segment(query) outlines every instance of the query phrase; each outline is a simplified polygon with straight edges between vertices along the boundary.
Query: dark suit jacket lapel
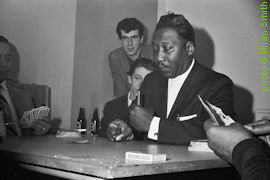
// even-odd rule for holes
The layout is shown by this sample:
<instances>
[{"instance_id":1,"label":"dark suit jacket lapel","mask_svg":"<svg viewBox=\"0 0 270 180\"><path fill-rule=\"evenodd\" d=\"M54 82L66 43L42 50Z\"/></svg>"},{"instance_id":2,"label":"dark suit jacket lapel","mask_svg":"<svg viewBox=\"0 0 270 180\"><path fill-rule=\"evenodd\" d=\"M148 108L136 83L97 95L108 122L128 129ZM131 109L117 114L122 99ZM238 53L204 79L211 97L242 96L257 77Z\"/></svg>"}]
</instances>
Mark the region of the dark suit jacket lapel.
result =
<instances>
[{"instance_id":1,"label":"dark suit jacket lapel","mask_svg":"<svg viewBox=\"0 0 270 180\"><path fill-rule=\"evenodd\" d=\"M192 85L193 86L195 86L199 70L198 67L198 63L197 65L196 61L190 73L186 79L180 90L174 103L170 112L168 119L172 117L177 111L179 109L180 109L184 108L187 103L189 103L188 100L191 99L190 96L194 96L193 89ZM180 113L179 116L181 116Z\"/></svg>"}]
</instances>

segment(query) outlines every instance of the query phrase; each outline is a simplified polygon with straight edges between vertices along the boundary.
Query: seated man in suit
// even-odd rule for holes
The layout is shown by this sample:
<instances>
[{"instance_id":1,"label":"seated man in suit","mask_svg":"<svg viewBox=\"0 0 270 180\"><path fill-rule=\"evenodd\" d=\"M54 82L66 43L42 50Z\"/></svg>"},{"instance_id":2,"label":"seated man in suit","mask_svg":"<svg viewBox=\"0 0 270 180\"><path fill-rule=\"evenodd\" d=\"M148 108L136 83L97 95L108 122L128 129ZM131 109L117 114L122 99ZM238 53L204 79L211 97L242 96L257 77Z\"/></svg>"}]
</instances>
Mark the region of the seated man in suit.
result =
<instances>
[{"instance_id":1,"label":"seated man in suit","mask_svg":"<svg viewBox=\"0 0 270 180\"><path fill-rule=\"evenodd\" d=\"M126 18L122 20L117 24L116 32L118 36L121 43L121 47L114 50L109 54L108 58L113 80L114 96L120 97L128 93L130 88L129 83L127 77L127 72L129 72L131 65L138 59L143 57L152 60L153 58L153 51L151 45L144 43L144 26L140 21L135 18Z\"/></svg>"},{"instance_id":2,"label":"seated man in suit","mask_svg":"<svg viewBox=\"0 0 270 180\"><path fill-rule=\"evenodd\" d=\"M197 62L193 56L195 49L195 41L193 28L183 15L171 13L161 17L156 27L153 35L152 44L154 52L154 56L158 61L160 71L153 72L146 77L140 89L143 97L143 101L142 106L134 106L130 108L130 120L129 125L134 129L144 135L144 138L155 140L160 143L164 143L188 145L192 139L205 139L206 135L203 128L203 123L209 116L198 99L198 95L213 104L221 108L226 115L234 118L233 103L233 82L226 76L204 67Z\"/></svg>"},{"instance_id":3,"label":"seated man in suit","mask_svg":"<svg viewBox=\"0 0 270 180\"><path fill-rule=\"evenodd\" d=\"M115 99L107 103L106 104L104 108L104 115L101 121L101 128L100 135L103 136L107 136L113 141L116 137L114 130L116 130L119 125L119 127L124 124L117 124L122 122L118 120L120 119L126 122L128 121L129 117L127 116L128 112L128 108L134 100L135 100L142 82L144 80L145 76L154 71L158 68L157 67L156 65L152 60L144 58L141 58L136 61L131 67L130 71L128 73L128 80L130 84L130 89L129 93L125 95ZM108 128L108 127L112 127L113 128ZM132 129L128 129L129 131Z\"/></svg>"},{"instance_id":4,"label":"seated man in suit","mask_svg":"<svg viewBox=\"0 0 270 180\"><path fill-rule=\"evenodd\" d=\"M24 112L35 108L35 103L31 93L27 91L20 88L20 84L12 81L8 80L8 76L13 59L12 59L10 43L4 36L0 36L0 98L1 116L2 114L1 123L1 135L18 135L18 136L31 134L36 135L42 135L47 133L50 128L50 124L49 124L44 120L40 119L35 121L32 128L22 129L19 122L22 117Z\"/></svg>"}]
</instances>

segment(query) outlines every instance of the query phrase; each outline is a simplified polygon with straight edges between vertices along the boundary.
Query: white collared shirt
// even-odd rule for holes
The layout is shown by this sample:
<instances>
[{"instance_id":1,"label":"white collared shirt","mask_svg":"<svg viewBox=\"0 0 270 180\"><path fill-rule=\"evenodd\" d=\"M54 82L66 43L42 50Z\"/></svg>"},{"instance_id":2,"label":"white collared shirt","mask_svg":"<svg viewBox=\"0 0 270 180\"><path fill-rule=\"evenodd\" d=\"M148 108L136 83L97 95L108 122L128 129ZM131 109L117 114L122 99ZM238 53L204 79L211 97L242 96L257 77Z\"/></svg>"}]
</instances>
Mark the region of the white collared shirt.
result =
<instances>
[{"instance_id":1,"label":"white collared shirt","mask_svg":"<svg viewBox=\"0 0 270 180\"><path fill-rule=\"evenodd\" d=\"M189 74L195 63L195 60L193 59L191 64L187 71L184 73L174 78L172 78L168 79L168 85L167 111L167 118L169 115L171 110L174 103L181 88ZM148 133L148 138L150 139L157 140L158 138L158 134L160 118L155 116L152 120L150 126Z\"/></svg>"}]
</instances>

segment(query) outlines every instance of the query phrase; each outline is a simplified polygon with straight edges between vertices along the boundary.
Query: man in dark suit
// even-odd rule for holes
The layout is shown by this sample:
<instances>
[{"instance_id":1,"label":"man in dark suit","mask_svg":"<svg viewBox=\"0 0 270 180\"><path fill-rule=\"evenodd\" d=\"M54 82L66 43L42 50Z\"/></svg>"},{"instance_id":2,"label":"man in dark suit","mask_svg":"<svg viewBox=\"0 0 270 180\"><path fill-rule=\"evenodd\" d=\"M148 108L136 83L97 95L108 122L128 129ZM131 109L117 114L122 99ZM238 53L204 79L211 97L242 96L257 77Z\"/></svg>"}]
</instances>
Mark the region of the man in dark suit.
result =
<instances>
[{"instance_id":1,"label":"man in dark suit","mask_svg":"<svg viewBox=\"0 0 270 180\"><path fill-rule=\"evenodd\" d=\"M105 106L104 109L104 115L101 121L101 125L100 136L107 136L112 140L117 137L116 136L115 132L112 132L117 128L113 128L118 126L125 125L118 120L122 120L127 123L129 119L128 114L128 108L131 104L136 98L137 97L140 86L146 75L157 69L156 65L152 60L144 58L140 58L142 59L139 59L132 65L130 70L128 74L128 80L130 85L130 89L129 93L125 95L108 102ZM109 133L108 131L107 133L108 127L112 126L112 128L109 128Z\"/></svg>"},{"instance_id":2,"label":"man in dark suit","mask_svg":"<svg viewBox=\"0 0 270 180\"><path fill-rule=\"evenodd\" d=\"M109 63L112 75L113 81L114 91L114 95L118 97L122 96L128 93L130 89L130 85L127 76L127 72L129 72L131 65L138 59L143 57L148 59L153 60L153 51L151 45L144 43L144 27L142 23L138 19L134 18L126 18L122 20L117 24L116 32L118 36L121 43L121 47L114 50L109 54Z\"/></svg>"},{"instance_id":3,"label":"man in dark suit","mask_svg":"<svg viewBox=\"0 0 270 180\"><path fill-rule=\"evenodd\" d=\"M234 117L233 104L233 82L226 76L213 71L202 66L194 59L193 54L195 49L194 32L193 28L184 16L171 13L161 17L156 27L153 37L152 44L154 51L154 58L158 60L160 71L149 74L144 81L141 87L141 91L144 101L143 106L132 106L130 113L130 125L140 133L144 133L146 137L157 141L161 143L182 144L189 144L191 140L198 139L205 139L206 135L203 128L203 123L209 117L201 104L197 96L198 94L204 99L221 108L225 114L233 118Z\"/></svg>"},{"instance_id":4,"label":"man in dark suit","mask_svg":"<svg viewBox=\"0 0 270 180\"><path fill-rule=\"evenodd\" d=\"M19 122L22 117L24 112L32 109L36 107L35 101L30 92L22 89L22 85L20 83L14 82L8 79L9 75L9 72L13 62L11 51L11 47L9 41L4 37L0 35L0 103L1 111L2 115L0 119L0 128L1 126L0 132L1 136L10 135L17 135L19 136L28 134L38 135L42 135L47 133L50 128L50 124L45 121L41 120L36 121L31 129L27 128L28 129L22 129Z\"/></svg>"}]
</instances>

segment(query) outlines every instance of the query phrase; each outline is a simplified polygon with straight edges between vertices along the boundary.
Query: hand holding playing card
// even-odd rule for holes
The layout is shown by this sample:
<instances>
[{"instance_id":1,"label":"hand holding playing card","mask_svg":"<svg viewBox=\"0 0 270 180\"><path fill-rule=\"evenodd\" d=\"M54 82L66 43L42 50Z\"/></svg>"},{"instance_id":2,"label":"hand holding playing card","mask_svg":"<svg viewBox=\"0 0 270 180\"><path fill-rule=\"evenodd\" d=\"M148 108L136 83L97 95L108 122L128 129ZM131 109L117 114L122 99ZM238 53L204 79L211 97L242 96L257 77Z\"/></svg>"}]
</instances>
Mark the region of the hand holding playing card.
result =
<instances>
[{"instance_id":1,"label":"hand holding playing card","mask_svg":"<svg viewBox=\"0 0 270 180\"><path fill-rule=\"evenodd\" d=\"M29 111L25 111L20 121L21 128L32 128L35 122L39 120L39 119L48 120L48 115L50 110L51 109L46 106L42 106L38 108L35 108Z\"/></svg>"},{"instance_id":2,"label":"hand holding playing card","mask_svg":"<svg viewBox=\"0 0 270 180\"><path fill-rule=\"evenodd\" d=\"M231 125L225 126L220 126L215 122L213 120L209 119L204 122L204 128L207 136L208 142L208 146L219 156L225 160L232 162L232 153L235 146L242 141L253 137L252 133L241 125L242 124L236 123L232 123Z\"/></svg>"},{"instance_id":3,"label":"hand holding playing card","mask_svg":"<svg viewBox=\"0 0 270 180\"><path fill-rule=\"evenodd\" d=\"M210 116L213 121L218 125L223 126L227 126L235 122L231 117L224 114L220 108L213 105L207 101L205 102L207 103L206 105L200 96L199 94L198 97L203 106Z\"/></svg>"},{"instance_id":4,"label":"hand holding playing card","mask_svg":"<svg viewBox=\"0 0 270 180\"><path fill-rule=\"evenodd\" d=\"M49 130L51 126L50 125L47 120L41 119L37 119L34 123L32 129L33 129L32 133L35 135L42 135L46 134Z\"/></svg>"}]
</instances>

